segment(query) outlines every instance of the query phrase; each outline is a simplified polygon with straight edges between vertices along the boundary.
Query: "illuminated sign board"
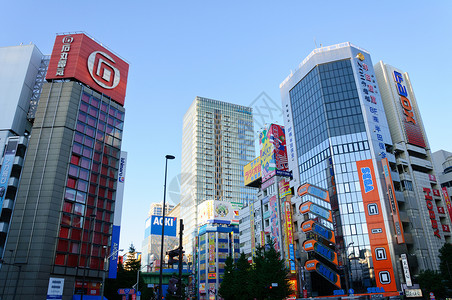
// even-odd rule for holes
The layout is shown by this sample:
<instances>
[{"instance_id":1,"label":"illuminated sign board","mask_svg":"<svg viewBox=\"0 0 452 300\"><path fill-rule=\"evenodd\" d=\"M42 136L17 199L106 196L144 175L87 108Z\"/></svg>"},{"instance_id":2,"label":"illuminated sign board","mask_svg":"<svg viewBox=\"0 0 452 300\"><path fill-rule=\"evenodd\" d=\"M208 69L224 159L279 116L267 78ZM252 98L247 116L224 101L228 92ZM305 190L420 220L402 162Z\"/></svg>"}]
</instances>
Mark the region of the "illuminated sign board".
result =
<instances>
[{"instance_id":1,"label":"illuminated sign board","mask_svg":"<svg viewBox=\"0 0 452 300\"><path fill-rule=\"evenodd\" d=\"M432 189L424 187L423 190L426 203L429 214L429 216L434 233L434 234L437 238L441 239L439 232L438 221L437 223L433 202L433 198L430 194L431 190Z\"/></svg>"},{"instance_id":2,"label":"illuminated sign board","mask_svg":"<svg viewBox=\"0 0 452 300\"><path fill-rule=\"evenodd\" d=\"M365 214L369 235L369 240L372 251L372 257L375 273L377 287L383 288L387 291L397 291L393 268L389 249L388 240L386 234L386 230L384 226L384 219L382 214L380 196L378 191L377 180L375 176L374 168L372 159L360 161L356 162L362 198L365 209Z\"/></svg>"},{"instance_id":3,"label":"illuminated sign board","mask_svg":"<svg viewBox=\"0 0 452 300\"><path fill-rule=\"evenodd\" d=\"M270 124L267 129L263 130L260 134L259 142L260 144L260 152L262 181L266 181L271 177L275 175L286 176L292 176L288 169L288 160L286 148L285 130L283 126L274 124Z\"/></svg>"},{"instance_id":4,"label":"illuminated sign board","mask_svg":"<svg viewBox=\"0 0 452 300\"><path fill-rule=\"evenodd\" d=\"M86 84L95 90L110 97L120 105L124 105L126 90L129 65L123 60L86 35L81 33L79 34L57 35L51 56L46 77L47 80L74 79Z\"/></svg>"},{"instance_id":5,"label":"illuminated sign board","mask_svg":"<svg viewBox=\"0 0 452 300\"><path fill-rule=\"evenodd\" d=\"M338 265L337 255L335 252L324 245L320 243L319 243L315 240L308 240L303 243L303 247L305 251L309 252L310 251L314 251L321 256L326 259L330 262L336 265Z\"/></svg>"},{"instance_id":6,"label":"illuminated sign board","mask_svg":"<svg viewBox=\"0 0 452 300\"><path fill-rule=\"evenodd\" d=\"M408 92L406 87L404 84L404 79L402 74L394 69L393 74L393 78L395 82L397 91L400 97L399 98L402 115L403 122L408 143L421 147L425 148L426 146L422 132L420 127L417 121L414 113L414 109L410 100L408 97Z\"/></svg>"},{"instance_id":7,"label":"illuminated sign board","mask_svg":"<svg viewBox=\"0 0 452 300\"><path fill-rule=\"evenodd\" d=\"M340 276L335 272L321 263L317 260L313 259L314 260L310 260L306 261L305 266L306 270L311 271L316 271L323 277L335 285L340 288L341 286Z\"/></svg>"},{"instance_id":8,"label":"illuminated sign board","mask_svg":"<svg viewBox=\"0 0 452 300\"><path fill-rule=\"evenodd\" d=\"M286 197L284 196L290 195L291 191L290 190L290 180L283 179L278 183L279 187L279 195L280 199Z\"/></svg>"},{"instance_id":9,"label":"illuminated sign board","mask_svg":"<svg viewBox=\"0 0 452 300\"><path fill-rule=\"evenodd\" d=\"M165 217L165 221L164 234L166 236L170 236L174 237L176 236L177 224L177 218L175 217ZM151 216L151 234L154 235L160 235L161 237L162 232L163 218L162 216L158 216L155 215Z\"/></svg>"},{"instance_id":10,"label":"illuminated sign board","mask_svg":"<svg viewBox=\"0 0 452 300\"><path fill-rule=\"evenodd\" d=\"M328 229L324 227L312 220L308 220L308 221L303 222L301 226L303 232L306 232L311 231L318 235L324 239L330 242L335 243L335 236L333 231Z\"/></svg>"},{"instance_id":11,"label":"illuminated sign board","mask_svg":"<svg viewBox=\"0 0 452 300\"><path fill-rule=\"evenodd\" d=\"M329 195L328 191L322 189L318 187L314 186L310 184L306 184L299 186L299 187L297 191L298 195L301 197L307 194L314 196L329 203L330 202Z\"/></svg>"},{"instance_id":12,"label":"illuminated sign board","mask_svg":"<svg viewBox=\"0 0 452 300\"><path fill-rule=\"evenodd\" d=\"M301 214L312 213L319 216L332 223L333 222L332 217L331 211L322 207L311 202L305 202L307 203L303 203L299 206L299 210Z\"/></svg>"},{"instance_id":13,"label":"illuminated sign board","mask_svg":"<svg viewBox=\"0 0 452 300\"><path fill-rule=\"evenodd\" d=\"M285 201L284 204L285 215L285 219L286 227L285 225L286 233L286 242L290 268L291 273L296 273L296 268L294 260L295 260L294 250L293 227L292 221L291 202L289 201Z\"/></svg>"}]
</instances>

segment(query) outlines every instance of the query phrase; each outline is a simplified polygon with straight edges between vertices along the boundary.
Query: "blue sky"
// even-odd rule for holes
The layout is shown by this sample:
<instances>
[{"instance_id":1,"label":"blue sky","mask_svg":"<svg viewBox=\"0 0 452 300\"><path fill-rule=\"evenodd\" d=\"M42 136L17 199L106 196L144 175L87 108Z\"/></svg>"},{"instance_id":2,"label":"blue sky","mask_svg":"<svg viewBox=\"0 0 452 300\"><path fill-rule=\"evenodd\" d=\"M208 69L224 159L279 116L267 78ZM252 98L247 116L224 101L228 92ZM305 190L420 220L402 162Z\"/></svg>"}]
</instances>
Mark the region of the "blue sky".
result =
<instances>
[{"instance_id":1,"label":"blue sky","mask_svg":"<svg viewBox=\"0 0 452 300\"><path fill-rule=\"evenodd\" d=\"M169 161L168 186L172 193L169 202L177 202L177 177L180 173L181 163L182 117L196 95L243 105L281 104L279 85L315 47L330 45L348 41L370 51L374 64L381 60L409 73L432 150L444 149L452 152L451 118L452 102L450 94L443 91L450 85L452 65L450 53L452 46L452 1L195 1L188 1L19 1L5 1L0 12L0 47L34 43L45 54L50 54L56 33L84 31L130 62L126 103L126 115L123 148L129 155L122 219L121 248L127 249L131 242L140 250L144 232L144 223L151 203L162 201L163 191L165 154L174 154L177 160ZM278 108L272 105L273 117L268 116L266 122L279 121Z\"/></svg>"}]
</instances>

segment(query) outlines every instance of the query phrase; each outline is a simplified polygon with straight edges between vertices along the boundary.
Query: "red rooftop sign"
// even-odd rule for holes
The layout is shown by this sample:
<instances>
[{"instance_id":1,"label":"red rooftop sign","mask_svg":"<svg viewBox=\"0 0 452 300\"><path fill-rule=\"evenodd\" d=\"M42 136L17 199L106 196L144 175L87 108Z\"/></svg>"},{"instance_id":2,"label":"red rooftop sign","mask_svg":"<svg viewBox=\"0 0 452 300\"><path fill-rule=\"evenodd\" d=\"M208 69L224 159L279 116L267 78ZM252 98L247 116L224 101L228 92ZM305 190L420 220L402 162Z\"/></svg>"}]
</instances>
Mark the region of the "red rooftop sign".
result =
<instances>
[{"instance_id":1,"label":"red rooftop sign","mask_svg":"<svg viewBox=\"0 0 452 300\"><path fill-rule=\"evenodd\" d=\"M49 64L49 66L46 77L47 80L64 79L75 79L90 86L93 89L110 97L119 104L124 105L129 65L124 61L89 37L84 34L69 34L67 35L57 35Z\"/></svg>"}]
</instances>

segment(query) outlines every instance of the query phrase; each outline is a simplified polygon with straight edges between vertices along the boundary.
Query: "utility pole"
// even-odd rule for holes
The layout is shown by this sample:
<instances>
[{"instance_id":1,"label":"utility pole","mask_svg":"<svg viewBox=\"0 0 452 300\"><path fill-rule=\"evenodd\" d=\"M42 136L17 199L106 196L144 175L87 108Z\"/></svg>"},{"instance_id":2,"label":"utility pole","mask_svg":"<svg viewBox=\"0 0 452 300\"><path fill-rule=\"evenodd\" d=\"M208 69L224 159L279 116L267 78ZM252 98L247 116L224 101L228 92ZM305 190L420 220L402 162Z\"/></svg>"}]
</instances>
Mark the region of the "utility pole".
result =
<instances>
[{"instance_id":1,"label":"utility pole","mask_svg":"<svg viewBox=\"0 0 452 300\"><path fill-rule=\"evenodd\" d=\"M183 221L184 220L180 219L180 223L179 240L179 276L178 293L177 291L178 296L182 299L182 277L183 257L183 248L182 243L184 226Z\"/></svg>"}]
</instances>

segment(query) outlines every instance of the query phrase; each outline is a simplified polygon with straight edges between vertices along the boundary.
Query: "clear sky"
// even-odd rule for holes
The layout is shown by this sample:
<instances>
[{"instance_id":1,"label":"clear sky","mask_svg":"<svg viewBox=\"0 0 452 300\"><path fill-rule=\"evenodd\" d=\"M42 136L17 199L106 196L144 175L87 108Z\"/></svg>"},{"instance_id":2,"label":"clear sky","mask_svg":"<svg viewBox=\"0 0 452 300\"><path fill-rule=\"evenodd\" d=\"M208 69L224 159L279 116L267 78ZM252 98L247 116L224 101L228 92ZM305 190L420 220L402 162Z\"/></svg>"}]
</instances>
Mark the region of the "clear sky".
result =
<instances>
[{"instance_id":1,"label":"clear sky","mask_svg":"<svg viewBox=\"0 0 452 300\"><path fill-rule=\"evenodd\" d=\"M258 123L281 121L277 108L281 102L279 85L314 48L348 41L370 52L374 64L381 60L409 73L432 151L441 149L452 151L452 100L450 94L444 92L452 78L452 1L177 1L81 1L3 1L0 13L0 47L34 43L45 54L51 53L56 33L84 31L130 62L126 102L126 117L122 149L129 154L122 218L121 248L128 249L131 242L141 251L144 232L144 223L151 203L163 201L163 193L165 154L173 154L177 159L169 162L168 175L169 203L177 202L178 183L181 167L182 118L196 95L254 107L259 114Z\"/></svg>"}]
</instances>

